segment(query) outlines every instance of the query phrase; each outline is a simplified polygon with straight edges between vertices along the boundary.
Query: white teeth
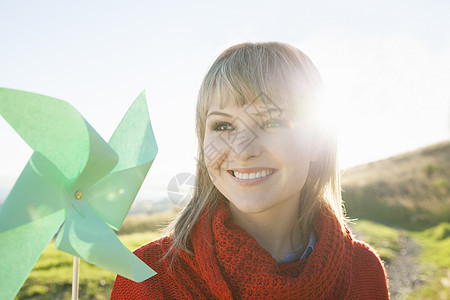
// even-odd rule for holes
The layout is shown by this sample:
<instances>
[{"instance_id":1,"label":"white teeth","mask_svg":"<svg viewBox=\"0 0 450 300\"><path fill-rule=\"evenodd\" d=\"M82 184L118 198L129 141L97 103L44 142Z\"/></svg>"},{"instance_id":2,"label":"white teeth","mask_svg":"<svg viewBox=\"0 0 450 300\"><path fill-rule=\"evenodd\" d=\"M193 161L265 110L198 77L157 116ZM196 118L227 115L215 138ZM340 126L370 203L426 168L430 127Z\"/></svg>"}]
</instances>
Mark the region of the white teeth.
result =
<instances>
[{"instance_id":1,"label":"white teeth","mask_svg":"<svg viewBox=\"0 0 450 300\"><path fill-rule=\"evenodd\" d=\"M273 172L273 170L262 170L264 171L260 171L252 173L242 173L235 171L233 173L236 178L243 179L255 179L265 177L271 175Z\"/></svg>"}]
</instances>

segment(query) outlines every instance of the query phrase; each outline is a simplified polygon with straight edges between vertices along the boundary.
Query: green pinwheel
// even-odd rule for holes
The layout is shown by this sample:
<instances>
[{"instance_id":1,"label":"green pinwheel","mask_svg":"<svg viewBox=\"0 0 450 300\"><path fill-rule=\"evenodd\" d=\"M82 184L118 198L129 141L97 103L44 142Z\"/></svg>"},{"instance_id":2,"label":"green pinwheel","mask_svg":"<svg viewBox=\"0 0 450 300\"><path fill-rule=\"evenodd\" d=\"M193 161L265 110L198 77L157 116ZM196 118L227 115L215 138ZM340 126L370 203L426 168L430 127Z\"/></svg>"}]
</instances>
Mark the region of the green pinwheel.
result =
<instances>
[{"instance_id":1,"label":"green pinwheel","mask_svg":"<svg viewBox=\"0 0 450 300\"><path fill-rule=\"evenodd\" d=\"M119 230L140 187L157 153L157 148L150 121L144 91L138 96L118 126L110 140L107 144L90 125L69 103L49 97L22 91L0 88L0 114L6 120L34 151L31 157L6 200L0 208L0 299L9 299L15 296L47 245L59 231L55 243L56 248L96 265L138 282L153 276L155 272L128 250L120 241L112 229Z\"/></svg>"}]
</instances>

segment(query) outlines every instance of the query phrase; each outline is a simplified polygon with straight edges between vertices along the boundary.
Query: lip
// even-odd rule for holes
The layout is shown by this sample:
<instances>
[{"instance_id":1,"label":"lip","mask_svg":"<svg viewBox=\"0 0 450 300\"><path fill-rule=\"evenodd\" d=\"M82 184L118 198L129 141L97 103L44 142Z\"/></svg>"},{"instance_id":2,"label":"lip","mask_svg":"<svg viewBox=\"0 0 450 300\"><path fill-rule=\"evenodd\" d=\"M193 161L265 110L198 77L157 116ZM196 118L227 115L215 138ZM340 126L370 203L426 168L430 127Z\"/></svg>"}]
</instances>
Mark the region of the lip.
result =
<instances>
[{"instance_id":1,"label":"lip","mask_svg":"<svg viewBox=\"0 0 450 300\"><path fill-rule=\"evenodd\" d=\"M276 169L264 167L257 167L255 168L235 168L227 170L227 172L232 179L233 180L238 184L244 186L249 186L258 184L266 181L271 179L274 174L279 170ZM242 173L252 173L260 171L264 171L262 170L273 170L272 174L269 175L265 177L250 179L241 179L234 176L233 177L232 171L236 171Z\"/></svg>"},{"instance_id":2,"label":"lip","mask_svg":"<svg viewBox=\"0 0 450 300\"><path fill-rule=\"evenodd\" d=\"M271 170L276 171L276 169L267 167L254 167L250 168L233 168L226 171L236 171L242 173L252 173L265 170Z\"/></svg>"}]
</instances>

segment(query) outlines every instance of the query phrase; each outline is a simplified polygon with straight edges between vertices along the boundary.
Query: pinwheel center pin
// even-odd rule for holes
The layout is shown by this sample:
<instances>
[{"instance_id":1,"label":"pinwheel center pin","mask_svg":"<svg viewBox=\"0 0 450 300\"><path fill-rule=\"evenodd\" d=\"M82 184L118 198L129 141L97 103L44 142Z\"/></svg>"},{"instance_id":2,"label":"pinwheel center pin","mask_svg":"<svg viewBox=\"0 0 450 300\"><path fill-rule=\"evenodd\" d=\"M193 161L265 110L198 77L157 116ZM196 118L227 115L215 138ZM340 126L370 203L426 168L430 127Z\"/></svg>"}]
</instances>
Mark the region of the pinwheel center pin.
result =
<instances>
[{"instance_id":1,"label":"pinwheel center pin","mask_svg":"<svg viewBox=\"0 0 450 300\"><path fill-rule=\"evenodd\" d=\"M75 198L79 200L83 197L83 193L81 191L77 191L75 194Z\"/></svg>"}]
</instances>

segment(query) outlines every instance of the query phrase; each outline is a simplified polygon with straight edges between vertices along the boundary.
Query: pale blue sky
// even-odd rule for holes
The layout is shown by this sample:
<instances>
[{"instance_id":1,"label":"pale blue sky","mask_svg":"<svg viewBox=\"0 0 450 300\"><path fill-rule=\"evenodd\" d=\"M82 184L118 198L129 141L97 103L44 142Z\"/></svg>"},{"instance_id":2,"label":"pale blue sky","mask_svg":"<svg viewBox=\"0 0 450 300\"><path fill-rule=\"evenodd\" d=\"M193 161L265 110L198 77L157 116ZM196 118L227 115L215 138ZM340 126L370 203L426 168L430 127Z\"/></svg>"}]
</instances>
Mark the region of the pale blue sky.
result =
<instances>
[{"instance_id":1,"label":"pale blue sky","mask_svg":"<svg viewBox=\"0 0 450 300\"><path fill-rule=\"evenodd\" d=\"M41 93L68 101L75 106L102 136L107 140L132 101L142 89L146 89L150 113L160 151L145 183L141 196L151 194L154 187L161 187L158 195L163 195L169 179L181 172L193 172L195 163L194 108L198 88L207 69L217 55L228 46L238 42L275 40L293 44L308 54L321 71L335 105L332 110L340 128L342 166L349 166L381 158L450 138L450 38L450 1L348 1L140 1L34 1L0 0L0 86ZM0 186L12 187L32 151L0 117Z\"/></svg>"}]
</instances>

